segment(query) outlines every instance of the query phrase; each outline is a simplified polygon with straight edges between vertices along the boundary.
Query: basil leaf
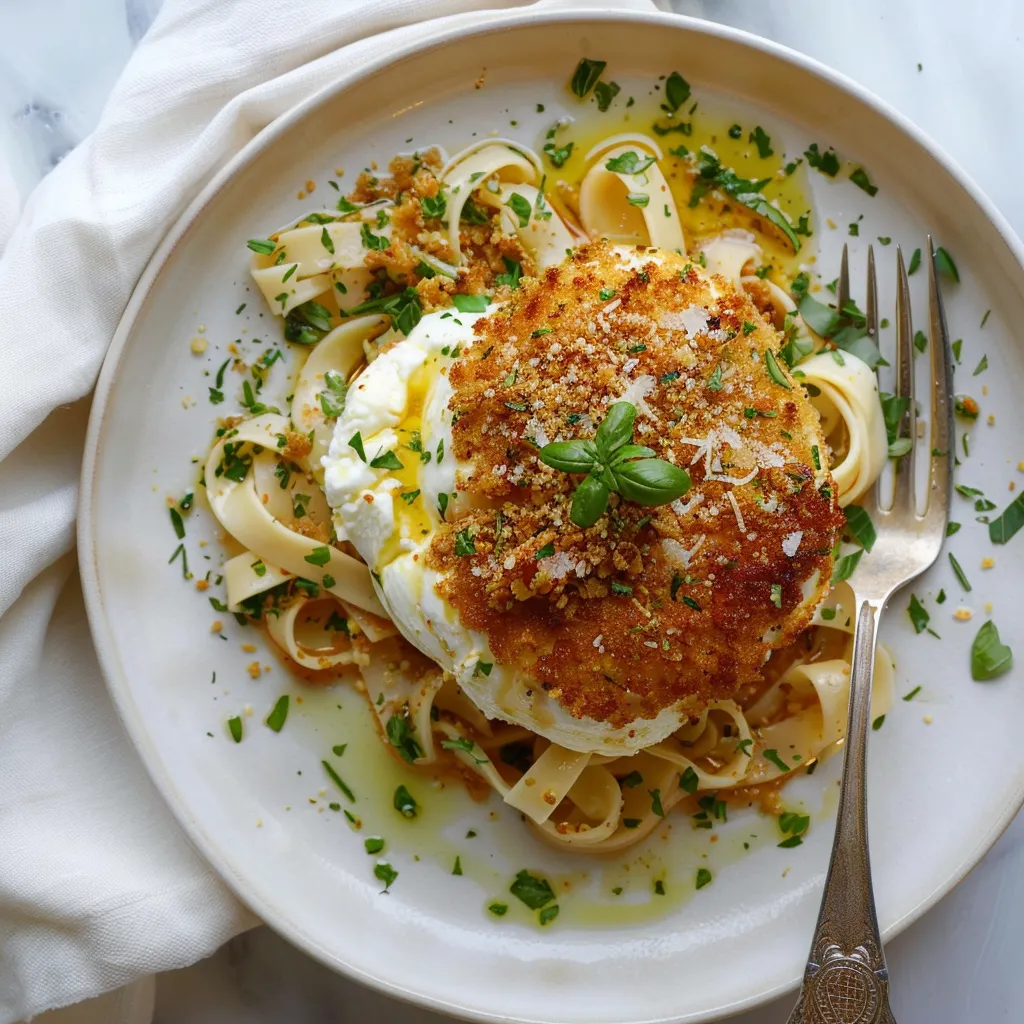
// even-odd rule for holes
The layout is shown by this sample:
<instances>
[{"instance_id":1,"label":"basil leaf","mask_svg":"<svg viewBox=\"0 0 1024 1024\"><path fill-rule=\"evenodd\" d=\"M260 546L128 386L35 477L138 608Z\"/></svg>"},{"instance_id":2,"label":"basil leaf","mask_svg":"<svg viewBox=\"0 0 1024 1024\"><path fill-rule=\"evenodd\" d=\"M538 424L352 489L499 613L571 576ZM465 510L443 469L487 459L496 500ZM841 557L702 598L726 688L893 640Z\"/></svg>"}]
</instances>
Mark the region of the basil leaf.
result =
<instances>
[{"instance_id":1,"label":"basil leaf","mask_svg":"<svg viewBox=\"0 0 1024 1024\"><path fill-rule=\"evenodd\" d=\"M614 466L629 460L639 458L650 458L656 455L655 451L646 447L632 444L628 444L617 450L612 459L612 465Z\"/></svg>"},{"instance_id":2,"label":"basil leaf","mask_svg":"<svg viewBox=\"0 0 1024 1024\"><path fill-rule=\"evenodd\" d=\"M570 473L589 473L598 459L597 449L593 441L573 440L573 441L549 443L540 450L539 457L545 464L559 471Z\"/></svg>"},{"instance_id":3,"label":"basil leaf","mask_svg":"<svg viewBox=\"0 0 1024 1024\"><path fill-rule=\"evenodd\" d=\"M989 523L989 535L992 542L998 544L1003 544L1009 541L1024 525L1024 494L1020 494L996 519Z\"/></svg>"},{"instance_id":4,"label":"basil leaf","mask_svg":"<svg viewBox=\"0 0 1024 1024\"><path fill-rule=\"evenodd\" d=\"M801 297L798 304L798 311L809 328L816 333L827 338L832 336L839 324L839 315L838 311L818 301L805 292Z\"/></svg>"},{"instance_id":5,"label":"basil leaf","mask_svg":"<svg viewBox=\"0 0 1024 1024\"><path fill-rule=\"evenodd\" d=\"M993 621L989 620L983 624L973 642L971 650L971 672L973 681L988 681L1010 670L1012 666L1012 652L1009 647L1001 643L998 631Z\"/></svg>"},{"instance_id":6,"label":"basil leaf","mask_svg":"<svg viewBox=\"0 0 1024 1024\"><path fill-rule=\"evenodd\" d=\"M593 525L606 510L610 491L607 485L596 477L588 475L576 489L573 495L570 514L571 521L578 526L585 528Z\"/></svg>"},{"instance_id":7,"label":"basil leaf","mask_svg":"<svg viewBox=\"0 0 1024 1024\"><path fill-rule=\"evenodd\" d=\"M594 441L602 458L608 459L616 450L631 441L636 415L636 409L631 403L619 401L609 406L607 414L597 430Z\"/></svg>"},{"instance_id":8,"label":"basil leaf","mask_svg":"<svg viewBox=\"0 0 1024 1024\"><path fill-rule=\"evenodd\" d=\"M629 500L648 507L668 503L685 494L690 488L690 477L686 470L660 459L648 458L616 465L612 471L615 478L618 492Z\"/></svg>"},{"instance_id":9,"label":"basil leaf","mask_svg":"<svg viewBox=\"0 0 1024 1024\"><path fill-rule=\"evenodd\" d=\"M858 550L838 558L835 563L831 580L831 584L842 582L850 578L857 566L863 554L863 550Z\"/></svg>"},{"instance_id":10,"label":"basil leaf","mask_svg":"<svg viewBox=\"0 0 1024 1024\"><path fill-rule=\"evenodd\" d=\"M877 536L873 523L869 514L864 508L858 505L852 504L844 507L847 529L851 535L866 551L870 552Z\"/></svg>"},{"instance_id":11,"label":"basil leaf","mask_svg":"<svg viewBox=\"0 0 1024 1024\"><path fill-rule=\"evenodd\" d=\"M578 97L582 99L593 89L607 65L605 61L582 58L577 66L571 80L571 90Z\"/></svg>"}]
</instances>

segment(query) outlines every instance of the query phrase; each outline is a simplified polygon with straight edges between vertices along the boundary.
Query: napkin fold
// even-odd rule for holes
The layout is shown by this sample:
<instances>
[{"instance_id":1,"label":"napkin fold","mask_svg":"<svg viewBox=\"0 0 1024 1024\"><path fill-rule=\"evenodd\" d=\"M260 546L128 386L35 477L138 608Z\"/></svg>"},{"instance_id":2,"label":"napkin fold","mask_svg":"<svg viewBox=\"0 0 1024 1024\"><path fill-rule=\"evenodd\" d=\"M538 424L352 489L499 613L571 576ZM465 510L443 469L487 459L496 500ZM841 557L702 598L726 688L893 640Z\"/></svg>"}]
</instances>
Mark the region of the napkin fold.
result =
<instances>
[{"instance_id":1,"label":"napkin fold","mask_svg":"<svg viewBox=\"0 0 1024 1024\"><path fill-rule=\"evenodd\" d=\"M90 997L146 974L183 966L209 954L234 934L258 923L194 851L153 787L119 723L103 684L86 623L73 552L78 479L90 394L112 335L137 279L163 235L211 176L270 122L319 89L397 46L510 7L595 6L562 0L346 0L168 0L122 74L94 133L41 182L15 223L16 196L0 166L0 394L0 827L0 1024ZM616 6L650 7L648 0L621 0Z\"/></svg>"}]
</instances>

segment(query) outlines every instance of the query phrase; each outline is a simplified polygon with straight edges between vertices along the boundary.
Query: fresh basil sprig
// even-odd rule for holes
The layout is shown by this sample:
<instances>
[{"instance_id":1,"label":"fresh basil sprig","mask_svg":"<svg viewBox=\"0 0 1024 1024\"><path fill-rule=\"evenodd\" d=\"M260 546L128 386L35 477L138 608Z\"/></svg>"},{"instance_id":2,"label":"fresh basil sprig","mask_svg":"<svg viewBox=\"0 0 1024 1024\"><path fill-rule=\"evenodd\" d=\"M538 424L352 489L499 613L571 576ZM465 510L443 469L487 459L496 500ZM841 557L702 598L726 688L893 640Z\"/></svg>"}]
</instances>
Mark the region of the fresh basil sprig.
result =
<instances>
[{"instance_id":1,"label":"fresh basil sprig","mask_svg":"<svg viewBox=\"0 0 1024 1024\"><path fill-rule=\"evenodd\" d=\"M611 405L593 440L577 440L549 443L540 450L539 457L546 465L563 472L586 475L573 494L570 516L573 523L581 527L591 527L606 510L610 493L614 492L646 508L666 504L685 494L691 485L687 471L656 457L652 449L631 443L637 410L630 402L618 402Z\"/></svg>"}]
</instances>

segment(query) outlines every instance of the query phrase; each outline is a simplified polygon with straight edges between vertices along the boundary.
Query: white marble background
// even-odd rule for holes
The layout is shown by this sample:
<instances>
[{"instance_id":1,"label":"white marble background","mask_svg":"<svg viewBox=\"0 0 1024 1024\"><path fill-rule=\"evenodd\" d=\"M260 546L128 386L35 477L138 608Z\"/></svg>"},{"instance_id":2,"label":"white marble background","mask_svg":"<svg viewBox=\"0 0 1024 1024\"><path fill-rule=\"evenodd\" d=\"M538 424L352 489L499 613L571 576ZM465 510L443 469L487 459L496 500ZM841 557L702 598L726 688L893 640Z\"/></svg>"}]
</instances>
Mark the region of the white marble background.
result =
<instances>
[{"instance_id":1,"label":"white marble background","mask_svg":"<svg viewBox=\"0 0 1024 1024\"><path fill-rule=\"evenodd\" d=\"M1024 147L1021 125L1024 97L1024 0L986 0L975 9L951 0L667 0L662 6L752 31L810 55L849 75L900 109L940 143L988 193L1018 232L1024 236L1024 191L1019 184ZM0 167L6 160L16 191L22 198L92 127L121 68L158 9L161 0L0 0ZM1018 818L973 874L945 900L888 947L894 1010L900 1024L1016 1024L1024 1020L1024 979L1020 951L1024 944L1024 818ZM236 939L209 961L157 978L156 1024L259 1024L370 1021L386 1024L426 1024L443 1018L381 997L328 972L264 928ZM736 1019L737 1024L784 1024L792 1002L788 999ZM112 1018L100 1003L90 1019L107 1024ZM64 1012L52 1016L54 1024L71 1019Z\"/></svg>"}]
</instances>

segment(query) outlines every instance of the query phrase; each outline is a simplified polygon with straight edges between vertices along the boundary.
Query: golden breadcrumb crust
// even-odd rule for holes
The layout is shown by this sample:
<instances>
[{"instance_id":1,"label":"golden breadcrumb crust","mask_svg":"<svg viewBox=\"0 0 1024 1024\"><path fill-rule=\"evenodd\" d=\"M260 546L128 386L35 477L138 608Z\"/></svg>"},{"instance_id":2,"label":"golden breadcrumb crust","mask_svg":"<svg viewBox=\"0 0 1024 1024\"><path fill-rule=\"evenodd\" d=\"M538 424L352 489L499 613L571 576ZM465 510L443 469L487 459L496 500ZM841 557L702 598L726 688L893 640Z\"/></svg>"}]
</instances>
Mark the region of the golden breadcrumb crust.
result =
<instances>
[{"instance_id":1,"label":"golden breadcrumb crust","mask_svg":"<svg viewBox=\"0 0 1024 1024\"><path fill-rule=\"evenodd\" d=\"M817 574L819 592L831 578L833 546L843 525L817 413L777 352L782 340L747 295L680 256L655 250L618 251L596 242L513 293L511 301L476 326L476 343L451 366L454 456L474 469L456 482L469 499L457 521L442 524L432 544L428 561L443 574L438 590L458 611L465 626L485 632L497 660L527 673L570 713L621 726L683 701L691 711L757 680L770 649L790 643L809 623L814 602L805 601L800 585ZM674 504L646 509L612 495L607 512L589 529L578 528L569 519L571 494L581 478L551 469L539 461L538 449L550 441L593 437L610 403L625 397L639 409L634 440L690 472L692 489Z\"/></svg>"}]
</instances>

